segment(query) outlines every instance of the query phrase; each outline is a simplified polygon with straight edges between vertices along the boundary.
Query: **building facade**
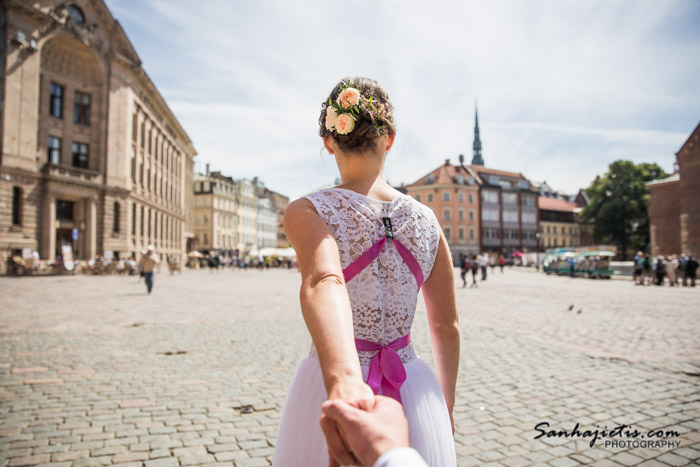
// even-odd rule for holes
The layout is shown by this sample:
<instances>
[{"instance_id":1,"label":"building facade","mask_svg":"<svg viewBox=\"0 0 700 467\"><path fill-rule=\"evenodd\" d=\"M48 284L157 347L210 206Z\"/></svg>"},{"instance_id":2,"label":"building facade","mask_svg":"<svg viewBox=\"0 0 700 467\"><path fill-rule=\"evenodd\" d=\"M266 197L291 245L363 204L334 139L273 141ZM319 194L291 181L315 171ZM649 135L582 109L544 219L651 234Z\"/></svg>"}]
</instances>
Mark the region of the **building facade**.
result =
<instances>
[{"instance_id":1,"label":"building facade","mask_svg":"<svg viewBox=\"0 0 700 467\"><path fill-rule=\"evenodd\" d=\"M256 228L256 239L255 244L258 249L267 248L275 248L279 245L277 236L278 230L278 220L277 211L273 202L270 198L260 198L257 203Z\"/></svg>"},{"instance_id":2,"label":"building facade","mask_svg":"<svg viewBox=\"0 0 700 467\"><path fill-rule=\"evenodd\" d=\"M579 223L577 222L580 209L576 204L560 198L540 196L538 199L540 238L539 246L541 250L560 247L576 247L581 246L581 231Z\"/></svg>"},{"instance_id":3,"label":"building facade","mask_svg":"<svg viewBox=\"0 0 700 467\"><path fill-rule=\"evenodd\" d=\"M503 254L508 260L517 251L524 253L536 251L538 246L538 226L539 222L537 204L537 194L523 174L493 169L471 164L470 168L478 175L479 179L481 206L480 218L481 222L481 249L492 254Z\"/></svg>"},{"instance_id":4,"label":"building facade","mask_svg":"<svg viewBox=\"0 0 700 467\"><path fill-rule=\"evenodd\" d=\"M698 125L691 134L676 155L677 173L665 179L648 183L650 194L649 216L651 251L652 255L662 255L687 253L697 258L700 254L700 195L700 125Z\"/></svg>"},{"instance_id":5,"label":"building facade","mask_svg":"<svg viewBox=\"0 0 700 467\"><path fill-rule=\"evenodd\" d=\"M225 176L218 172L214 172L209 175L195 174L193 187L194 197L194 235L199 249L206 250L236 250L238 228L238 216L237 187L235 181L230 177Z\"/></svg>"},{"instance_id":6,"label":"building facade","mask_svg":"<svg viewBox=\"0 0 700 467\"><path fill-rule=\"evenodd\" d=\"M237 246L240 252L245 253L253 250L256 246L257 212L258 208L257 185L256 181L244 178L237 181L236 185L237 189L238 211Z\"/></svg>"},{"instance_id":7,"label":"building facade","mask_svg":"<svg viewBox=\"0 0 700 467\"><path fill-rule=\"evenodd\" d=\"M283 224L284 218L284 213L289 203L289 197L273 191L266 188L261 196L270 198L275 208L277 219L277 248L288 248L290 245L285 233Z\"/></svg>"},{"instance_id":8,"label":"building facade","mask_svg":"<svg viewBox=\"0 0 700 467\"><path fill-rule=\"evenodd\" d=\"M0 36L7 39L2 51L2 111L0 129L0 204L0 249L6 252L21 248L37 249L42 259L53 260L70 248L76 258L89 258L99 255L122 257L134 255L152 243L158 253L180 257L185 251L192 214L188 211L192 206L191 180L195 151L189 138L141 66L141 61L119 24L101 0L66 2L44 0L33 2L4 0L1 7Z\"/></svg>"},{"instance_id":9,"label":"building facade","mask_svg":"<svg viewBox=\"0 0 700 467\"><path fill-rule=\"evenodd\" d=\"M432 209L441 225L452 254L453 260L458 261L461 255L479 254L481 237L479 220L480 202L478 177L467 167L462 164L452 165L447 158L444 164L404 188L406 193Z\"/></svg>"}]
</instances>

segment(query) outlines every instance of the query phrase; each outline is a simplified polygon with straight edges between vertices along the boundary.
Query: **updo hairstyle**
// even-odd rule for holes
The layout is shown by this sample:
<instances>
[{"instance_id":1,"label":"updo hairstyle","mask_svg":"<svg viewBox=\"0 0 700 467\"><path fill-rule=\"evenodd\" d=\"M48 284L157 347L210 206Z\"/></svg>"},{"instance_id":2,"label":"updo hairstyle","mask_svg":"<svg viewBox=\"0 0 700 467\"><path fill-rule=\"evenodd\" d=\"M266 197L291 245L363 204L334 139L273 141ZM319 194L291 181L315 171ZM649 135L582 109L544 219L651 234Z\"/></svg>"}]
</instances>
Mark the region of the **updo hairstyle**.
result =
<instances>
[{"instance_id":1,"label":"updo hairstyle","mask_svg":"<svg viewBox=\"0 0 700 467\"><path fill-rule=\"evenodd\" d=\"M369 150L373 150L377 145L379 137L385 134L395 134L395 129L392 104L387 94L377 81L363 77L346 77L337 84L328 97L323 102L319 120L319 133L321 137L330 136L336 141L338 148L345 152L359 153ZM376 115L364 106L359 106L360 114L356 117L355 128L349 134L336 134L332 131L327 129L325 123L329 98L334 104L345 86L357 89L363 98L368 99L372 96L372 102L379 111Z\"/></svg>"}]
</instances>

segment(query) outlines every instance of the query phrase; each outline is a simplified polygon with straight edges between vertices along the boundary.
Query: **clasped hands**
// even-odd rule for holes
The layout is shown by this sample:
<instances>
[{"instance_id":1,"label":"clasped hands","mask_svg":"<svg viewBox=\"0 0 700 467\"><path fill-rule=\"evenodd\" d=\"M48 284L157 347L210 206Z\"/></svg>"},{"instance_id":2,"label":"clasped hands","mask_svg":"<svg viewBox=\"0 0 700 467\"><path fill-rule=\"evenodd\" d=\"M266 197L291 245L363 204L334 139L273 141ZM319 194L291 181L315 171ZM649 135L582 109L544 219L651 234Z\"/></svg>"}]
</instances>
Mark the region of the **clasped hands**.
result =
<instances>
[{"instance_id":1,"label":"clasped hands","mask_svg":"<svg viewBox=\"0 0 700 467\"><path fill-rule=\"evenodd\" d=\"M322 405L321 427L325 435L330 457L329 467L338 467L342 465L358 465L372 467L381 454L395 448L409 446L409 434L408 425L401 404L395 400L384 396L375 396L370 387L363 383L341 391L330 391L328 400Z\"/></svg>"}]
</instances>

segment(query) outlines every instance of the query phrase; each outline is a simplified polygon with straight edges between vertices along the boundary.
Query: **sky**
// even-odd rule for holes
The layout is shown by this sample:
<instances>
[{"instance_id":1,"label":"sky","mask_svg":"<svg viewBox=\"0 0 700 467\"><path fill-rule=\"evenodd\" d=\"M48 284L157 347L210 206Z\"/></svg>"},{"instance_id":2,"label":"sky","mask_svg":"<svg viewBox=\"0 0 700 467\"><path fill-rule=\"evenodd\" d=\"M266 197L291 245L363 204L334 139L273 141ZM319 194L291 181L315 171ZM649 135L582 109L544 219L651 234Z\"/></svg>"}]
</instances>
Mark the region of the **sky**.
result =
<instances>
[{"instance_id":1,"label":"sky","mask_svg":"<svg viewBox=\"0 0 700 467\"><path fill-rule=\"evenodd\" d=\"M366 76L380 81L394 105L398 136L385 165L384 178L394 186L412 183L449 159L455 164L462 153L471 162L475 111L477 104L485 167L522 173L532 181L545 181L555 189L570 194L586 187L614 161L655 162L671 173L677 152L700 121L700 2L695 0L483 0L441 1L381 0L328 1L225 0L106 0L106 4L125 30L150 77L198 150L195 171L204 172L205 164L234 178L257 177L269 188L293 199L333 183L339 174L333 156L326 152L317 131L321 104L338 81L347 76Z\"/></svg>"}]
</instances>

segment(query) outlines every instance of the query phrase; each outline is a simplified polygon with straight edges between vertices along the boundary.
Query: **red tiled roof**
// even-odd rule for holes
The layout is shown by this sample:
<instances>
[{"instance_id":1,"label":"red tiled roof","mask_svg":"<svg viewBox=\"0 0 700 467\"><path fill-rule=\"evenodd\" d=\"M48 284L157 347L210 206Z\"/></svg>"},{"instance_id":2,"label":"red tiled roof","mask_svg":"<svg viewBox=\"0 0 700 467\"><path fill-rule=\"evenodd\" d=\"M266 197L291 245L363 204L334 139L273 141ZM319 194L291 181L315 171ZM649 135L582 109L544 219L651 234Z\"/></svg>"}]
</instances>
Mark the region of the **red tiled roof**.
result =
<instances>
[{"instance_id":1,"label":"red tiled roof","mask_svg":"<svg viewBox=\"0 0 700 467\"><path fill-rule=\"evenodd\" d=\"M472 175L461 166L447 165L444 164L410 184L406 187L420 186L425 185L426 179L434 175L435 179L432 184L455 184L454 177L457 175L462 175L465 177Z\"/></svg>"},{"instance_id":2,"label":"red tiled roof","mask_svg":"<svg viewBox=\"0 0 700 467\"><path fill-rule=\"evenodd\" d=\"M507 171L500 170L487 168L483 166L479 165L470 165L469 168L478 173L482 173L489 174L498 175L521 179L525 179L525 177L520 173L511 172Z\"/></svg>"},{"instance_id":3,"label":"red tiled roof","mask_svg":"<svg viewBox=\"0 0 700 467\"><path fill-rule=\"evenodd\" d=\"M571 202L558 198L551 198L539 196L538 199L538 208L541 210L572 212L579 206L575 203Z\"/></svg>"}]
</instances>

